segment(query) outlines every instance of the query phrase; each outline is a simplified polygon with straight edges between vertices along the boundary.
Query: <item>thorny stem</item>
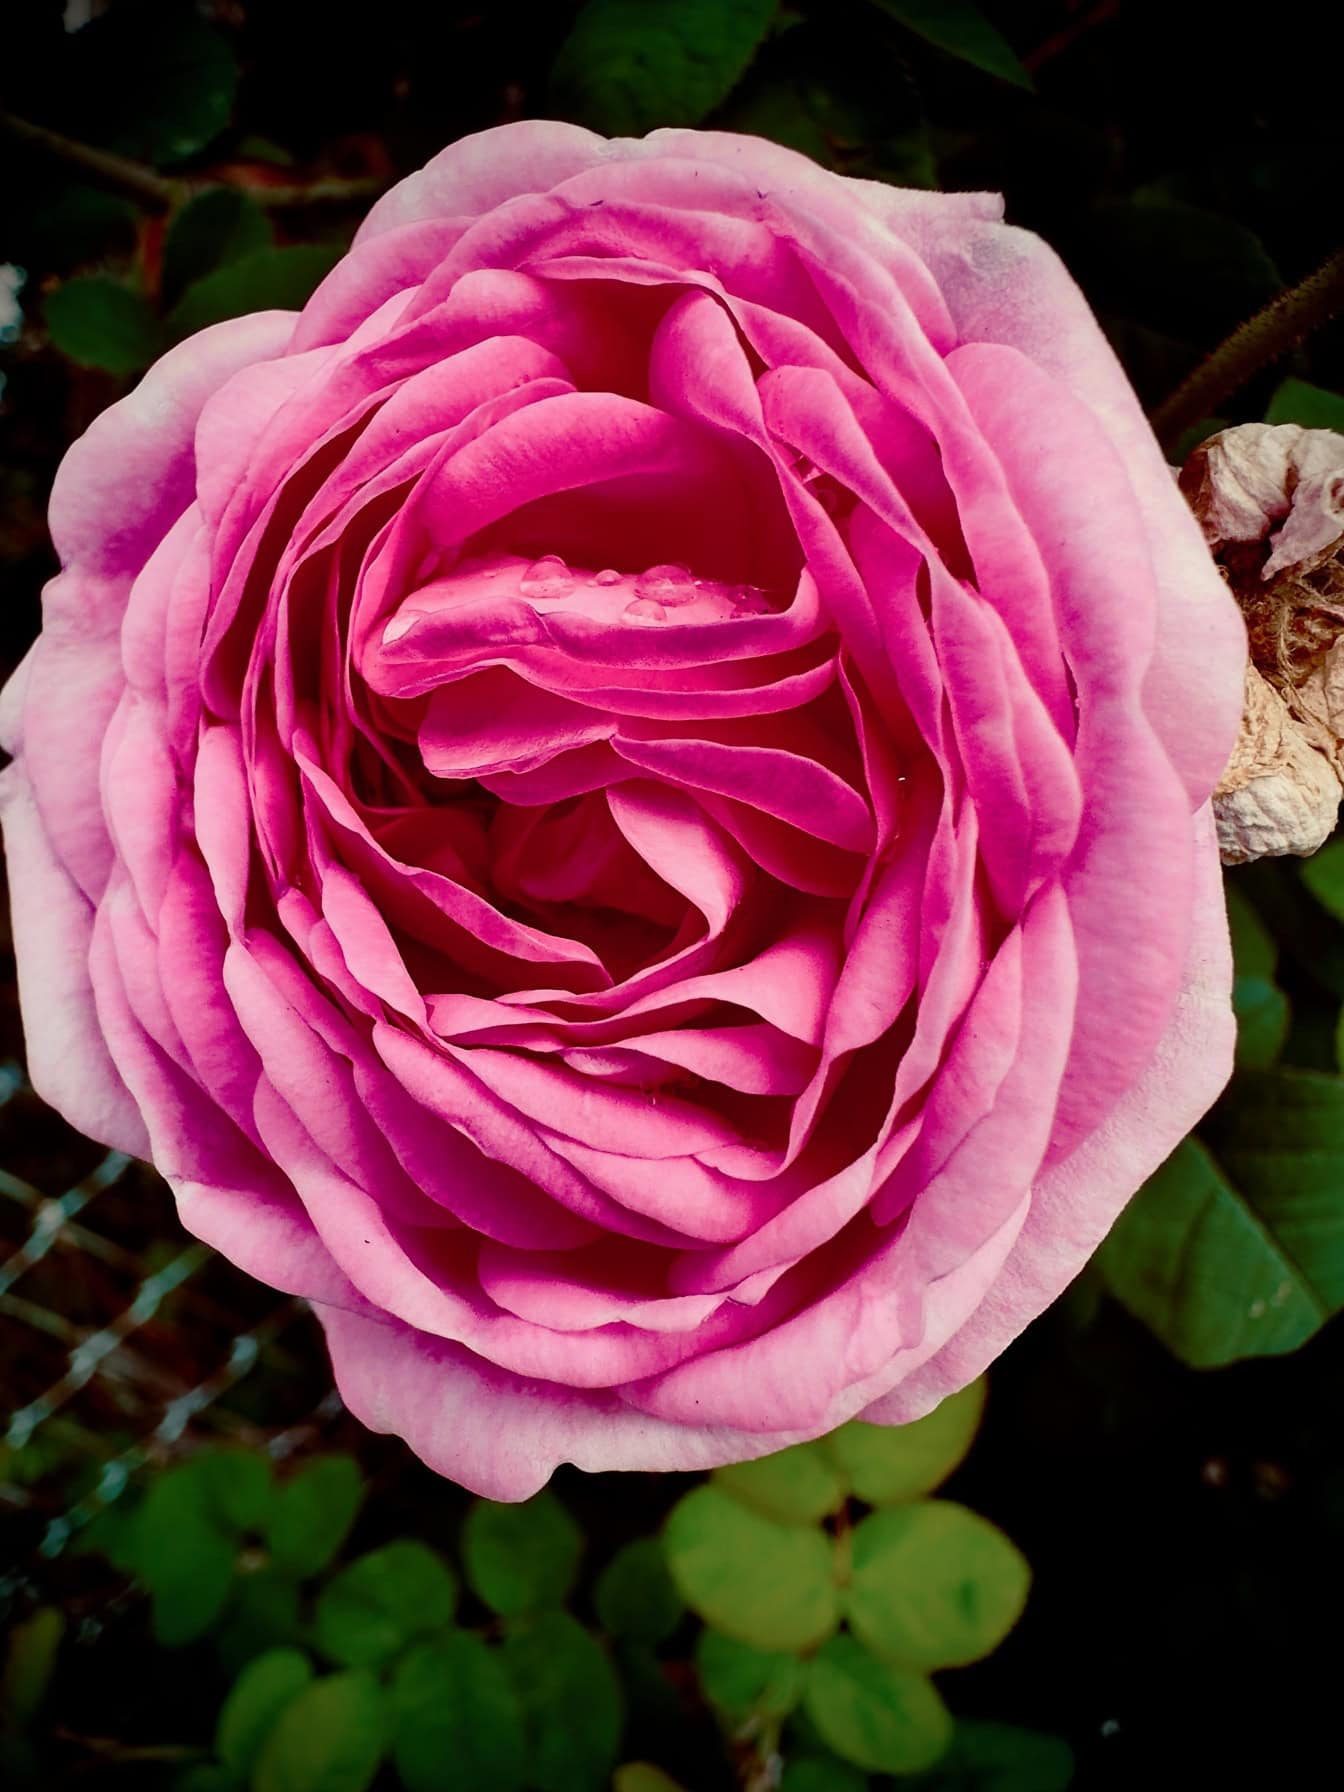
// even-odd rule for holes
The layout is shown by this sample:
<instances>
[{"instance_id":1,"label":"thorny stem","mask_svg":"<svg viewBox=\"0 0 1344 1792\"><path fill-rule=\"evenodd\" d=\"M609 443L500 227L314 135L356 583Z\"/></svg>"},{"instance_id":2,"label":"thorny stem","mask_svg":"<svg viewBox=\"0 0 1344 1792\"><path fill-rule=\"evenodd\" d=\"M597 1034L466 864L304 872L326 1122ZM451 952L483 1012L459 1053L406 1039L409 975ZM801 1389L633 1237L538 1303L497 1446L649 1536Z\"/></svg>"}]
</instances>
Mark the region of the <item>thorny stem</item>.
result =
<instances>
[{"instance_id":1,"label":"thorny stem","mask_svg":"<svg viewBox=\"0 0 1344 1792\"><path fill-rule=\"evenodd\" d=\"M1303 281L1277 297L1231 333L1152 414L1153 427L1168 449L1186 428L1217 411L1222 402L1242 388L1259 370L1280 358L1344 308L1344 250L1340 248Z\"/></svg>"},{"instance_id":2,"label":"thorny stem","mask_svg":"<svg viewBox=\"0 0 1344 1792\"><path fill-rule=\"evenodd\" d=\"M174 179L132 159L81 142L0 109L0 131L42 155L76 170L91 185L130 198L154 211L167 211L197 192L228 183L207 179ZM268 210L293 209L310 205L365 203L383 191L387 183L375 176L350 179L326 178L302 184L257 186L246 189L257 204Z\"/></svg>"}]
</instances>

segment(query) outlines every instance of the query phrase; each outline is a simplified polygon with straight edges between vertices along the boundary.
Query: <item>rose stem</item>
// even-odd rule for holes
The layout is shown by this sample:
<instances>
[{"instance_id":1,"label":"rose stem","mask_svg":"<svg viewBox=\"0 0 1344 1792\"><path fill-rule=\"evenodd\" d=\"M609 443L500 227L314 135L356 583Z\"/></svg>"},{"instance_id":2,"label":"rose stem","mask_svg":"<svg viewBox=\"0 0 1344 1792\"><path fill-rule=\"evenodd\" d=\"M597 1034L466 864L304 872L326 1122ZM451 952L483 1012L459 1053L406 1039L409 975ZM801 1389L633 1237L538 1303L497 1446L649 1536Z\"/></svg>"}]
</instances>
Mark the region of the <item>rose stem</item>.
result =
<instances>
[{"instance_id":1,"label":"rose stem","mask_svg":"<svg viewBox=\"0 0 1344 1792\"><path fill-rule=\"evenodd\" d=\"M1342 247L1300 283L1284 292L1233 331L1154 411L1151 422L1164 445L1169 447L1184 430L1205 417L1215 414L1223 401L1237 392L1262 368L1280 358L1344 308L1344 251Z\"/></svg>"}]
</instances>

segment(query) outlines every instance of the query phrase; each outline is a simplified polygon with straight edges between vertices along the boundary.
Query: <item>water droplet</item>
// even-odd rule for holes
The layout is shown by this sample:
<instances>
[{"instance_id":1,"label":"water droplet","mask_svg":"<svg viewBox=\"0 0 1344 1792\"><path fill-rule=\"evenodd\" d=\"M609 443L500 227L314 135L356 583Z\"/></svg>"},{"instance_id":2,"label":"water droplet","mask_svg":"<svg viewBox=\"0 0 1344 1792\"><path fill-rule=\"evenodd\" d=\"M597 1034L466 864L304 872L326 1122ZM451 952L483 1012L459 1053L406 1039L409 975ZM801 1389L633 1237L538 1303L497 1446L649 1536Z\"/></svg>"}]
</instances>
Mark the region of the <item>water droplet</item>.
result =
<instances>
[{"instance_id":1,"label":"water droplet","mask_svg":"<svg viewBox=\"0 0 1344 1792\"><path fill-rule=\"evenodd\" d=\"M667 611L663 604L646 597L640 597L628 604L622 613L622 619L630 623L647 625L664 622L667 618Z\"/></svg>"},{"instance_id":2,"label":"water droplet","mask_svg":"<svg viewBox=\"0 0 1344 1792\"><path fill-rule=\"evenodd\" d=\"M614 585L621 582L623 575L614 569L608 568L596 572L591 582L595 585L605 587Z\"/></svg>"},{"instance_id":3,"label":"water droplet","mask_svg":"<svg viewBox=\"0 0 1344 1792\"><path fill-rule=\"evenodd\" d=\"M382 636L383 645L390 645L410 632L421 618L418 612L402 610L394 614L385 625Z\"/></svg>"},{"instance_id":4,"label":"water droplet","mask_svg":"<svg viewBox=\"0 0 1344 1792\"><path fill-rule=\"evenodd\" d=\"M753 585L744 585L733 599L733 609L738 616L761 615L772 613L772 607L765 595L763 588Z\"/></svg>"},{"instance_id":5,"label":"water droplet","mask_svg":"<svg viewBox=\"0 0 1344 1792\"><path fill-rule=\"evenodd\" d=\"M1267 1308L1267 1302L1260 1297L1252 1301L1248 1309L1248 1317L1253 1320L1258 1320L1265 1315Z\"/></svg>"},{"instance_id":6,"label":"water droplet","mask_svg":"<svg viewBox=\"0 0 1344 1792\"><path fill-rule=\"evenodd\" d=\"M638 596L658 603L677 605L694 601L696 595L695 584L688 567L675 563L661 563L652 566L637 576L635 587Z\"/></svg>"},{"instance_id":7,"label":"water droplet","mask_svg":"<svg viewBox=\"0 0 1344 1792\"><path fill-rule=\"evenodd\" d=\"M574 580L564 560L557 555L546 555L530 565L522 576L519 588L523 596L544 599L562 597L572 590Z\"/></svg>"}]
</instances>

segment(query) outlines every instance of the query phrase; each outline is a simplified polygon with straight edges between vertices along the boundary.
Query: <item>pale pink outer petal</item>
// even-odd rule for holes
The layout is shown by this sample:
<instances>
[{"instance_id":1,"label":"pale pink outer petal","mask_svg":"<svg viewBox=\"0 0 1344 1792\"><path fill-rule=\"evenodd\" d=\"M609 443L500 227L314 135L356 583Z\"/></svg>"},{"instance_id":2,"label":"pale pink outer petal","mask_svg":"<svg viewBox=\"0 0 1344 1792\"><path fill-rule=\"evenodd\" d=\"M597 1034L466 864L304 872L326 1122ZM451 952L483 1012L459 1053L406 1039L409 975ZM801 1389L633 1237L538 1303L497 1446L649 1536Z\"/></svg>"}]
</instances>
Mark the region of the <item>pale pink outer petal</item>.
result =
<instances>
[{"instance_id":1,"label":"pale pink outer petal","mask_svg":"<svg viewBox=\"0 0 1344 1792\"><path fill-rule=\"evenodd\" d=\"M917 244L937 279L963 342L999 343L1017 348L1087 405L1102 424L1125 464L1145 523L1158 589L1157 645L1144 687L1144 706L1195 806L1203 803L1223 769L1237 734L1242 704L1242 680L1235 672L1245 661L1245 633L1239 610L1215 567L1199 527L1178 488L1132 388L1081 292L1054 251L1029 231L990 222L971 224L954 213L940 229L929 229L921 219Z\"/></svg>"},{"instance_id":2,"label":"pale pink outer petal","mask_svg":"<svg viewBox=\"0 0 1344 1792\"><path fill-rule=\"evenodd\" d=\"M939 1352L863 1412L864 1419L883 1424L900 1424L921 1417L946 1396L978 1376L1074 1280L1133 1194L1214 1102L1231 1073L1236 1026L1227 997L1231 976L1231 956L1218 857L1210 810L1207 805L1196 814L1196 886L1194 924L1183 985L1170 1024L1148 1068L1102 1123L1068 1158L1048 1169L1035 1184L1028 1215L1000 1273L974 1314Z\"/></svg>"},{"instance_id":3,"label":"pale pink outer petal","mask_svg":"<svg viewBox=\"0 0 1344 1792\"><path fill-rule=\"evenodd\" d=\"M145 1125L113 1064L95 1013L88 963L95 911L79 880L112 855L97 793L103 732L126 682L119 633L133 579L193 498L195 427L205 401L241 367L282 352L293 331L294 313L267 312L215 326L171 350L127 397L101 414L65 455L53 486L49 525L64 568L44 592L44 632L0 701L4 745L18 756L3 776L2 808L29 1072L40 1095L89 1136L139 1155L150 1154ZM63 663L65 688L77 690L77 702L25 710L26 694L44 690L43 660L55 656ZM44 812L49 808L61 827L54 835Z\"/></svg>"},{"instance_id":4,"label":"pale pink outer petal","mask_svg":"<svg viewBox=\"0 0 1344 1792\"><path fill-rule=\"evenodd\" d=\"M136 1104L114 1066L97 1018L87 965L94 909L52 850L21 758L0 773L0 813L10 885L11 919L29 1076L38 1094L85 1133L107 1145L141 1157L149 1157L148 1135Z\"/></svg>"}]
</instances>

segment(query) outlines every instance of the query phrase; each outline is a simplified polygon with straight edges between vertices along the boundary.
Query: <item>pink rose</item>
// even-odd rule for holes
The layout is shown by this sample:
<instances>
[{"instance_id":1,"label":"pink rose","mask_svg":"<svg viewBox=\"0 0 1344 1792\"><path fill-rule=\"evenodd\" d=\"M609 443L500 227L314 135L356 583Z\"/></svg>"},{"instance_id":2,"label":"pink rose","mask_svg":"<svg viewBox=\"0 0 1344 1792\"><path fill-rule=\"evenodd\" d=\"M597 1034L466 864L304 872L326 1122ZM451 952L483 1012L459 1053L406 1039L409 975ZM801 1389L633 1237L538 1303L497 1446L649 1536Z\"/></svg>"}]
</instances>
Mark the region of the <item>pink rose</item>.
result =
<instances>
[{"instance_id":1,"label":"pink rose","mask_svg":"<svg viewBox=\"0 0 1344 1792\"><path fill-rule=\"evenodd\" d=\"M68 452L50 502L62 572L48 586L43 634L6 693L4 807L22 995L36 1087L87 1133L153 1160L175 1189L185 1225L250 1272L316 1303L349 1407L454 1479L498 1499L530 1495L562 1460L590 1469L688 1469L766 1453L849 1419L908 1420L978 1373L1074 1276L1127 1199L1212 1100L1231 1065L1230 962L1207 798L1234 740L1242 696L1243 629L1129 388L1080 295L1051 253L982 195L910 193L833 176L763 141L677 130L615 143L557 123L520 123L457 143L385 197L307 308L218 325L176 348Z\"/></svg>"}]
</instances>

